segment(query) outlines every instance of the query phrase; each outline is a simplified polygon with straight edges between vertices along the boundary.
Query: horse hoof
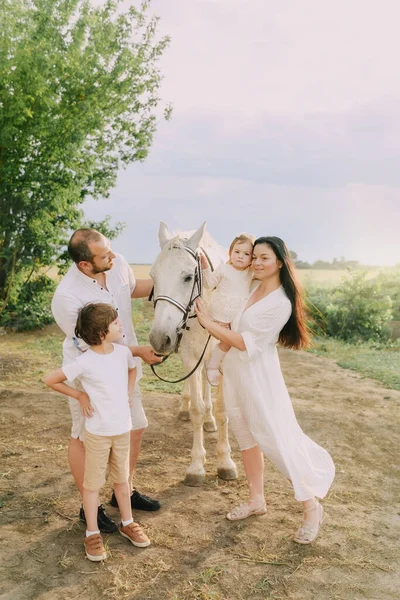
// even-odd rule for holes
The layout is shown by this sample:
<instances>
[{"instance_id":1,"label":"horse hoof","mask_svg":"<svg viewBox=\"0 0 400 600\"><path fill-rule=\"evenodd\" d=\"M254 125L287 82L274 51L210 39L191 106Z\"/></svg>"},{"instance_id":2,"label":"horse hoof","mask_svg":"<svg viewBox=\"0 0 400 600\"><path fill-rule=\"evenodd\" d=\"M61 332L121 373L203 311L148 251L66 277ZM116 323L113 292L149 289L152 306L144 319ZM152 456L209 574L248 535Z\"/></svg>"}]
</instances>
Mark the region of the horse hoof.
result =
<instances>
[{"instance_id":1,"label":"horse hoof","mask_svg":"<svg viewBox=\"0 0 400 600\"><path fill-rule=\"evenodd\" d=\"M202 486L205 480L205 475L202 475L187 473L184 480L184 485L191 486Z\"/></svg>"},{"instance_id":2,"label":"horse hoof","mask_svg":"<svg viewBox=\"0 0 400 600\"><path fill-rule=\"evenodd\" d=\"M189 411L183 410L178 413L178 419L184 421L190 421L190 415Z\"/></svg>"},{"instance_id":3,"label":"horse hoof","mask_svg":"<svg viewBox=\"0 0 400 600\"><path fill-rule=\"evenodd\" d=\"M238 478L238 473L236 468L220 468L222 469L218 469L217 473L219 478L226 481L234 480Z\"/></svg>"},{"instance_id":4,"label":"horse hoof","mask_svg":"<svg viewBox=\"0 0 400 600\"><path fill-rule=\"evenodd\" d=\"M216 421L208 421L206 422L204 422L203 427L204 431L209 432L213 432L217 431Z\"/></svg>"}]
</instances>

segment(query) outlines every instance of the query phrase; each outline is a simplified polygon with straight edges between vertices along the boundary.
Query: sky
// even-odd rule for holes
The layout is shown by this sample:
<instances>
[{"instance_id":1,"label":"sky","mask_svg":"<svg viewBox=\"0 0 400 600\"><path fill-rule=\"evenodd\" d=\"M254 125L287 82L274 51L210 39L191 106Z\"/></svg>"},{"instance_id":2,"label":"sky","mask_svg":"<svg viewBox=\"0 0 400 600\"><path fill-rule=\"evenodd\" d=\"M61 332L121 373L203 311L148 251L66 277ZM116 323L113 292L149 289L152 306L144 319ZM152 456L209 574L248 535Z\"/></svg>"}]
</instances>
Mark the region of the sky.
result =
<instances>
[{"instance_id":1,"label":"sky","mask_svg":"<svg viewBox=\"0 0 400 600\"><path fill-rule=\"evenodd\" d=\"M151 263L159 251L157 233L160 220L166 222L172 230L192 230L207 220L207 229L220 244L227 246L237 234L245 231L256 236L277 234L303 261L328 260L341 257L371 265L400 264L400 79L398 66L400 5L397 0L336 0L332 2L314 0L214 0L152 0L149 13L160 16L159 34L171 36L171 42L160 62L163 80L160 92L162 106L172 103L173 117L168 123L160 118L154 142L145 163L135 163L119 173L118 182L107 200L88 200L83 207L88 218L99 220L106 215L127 224L125 231L112 243L131 263ZM122 9L133 3L124 1Z\"/></svg>"}]
</instances>

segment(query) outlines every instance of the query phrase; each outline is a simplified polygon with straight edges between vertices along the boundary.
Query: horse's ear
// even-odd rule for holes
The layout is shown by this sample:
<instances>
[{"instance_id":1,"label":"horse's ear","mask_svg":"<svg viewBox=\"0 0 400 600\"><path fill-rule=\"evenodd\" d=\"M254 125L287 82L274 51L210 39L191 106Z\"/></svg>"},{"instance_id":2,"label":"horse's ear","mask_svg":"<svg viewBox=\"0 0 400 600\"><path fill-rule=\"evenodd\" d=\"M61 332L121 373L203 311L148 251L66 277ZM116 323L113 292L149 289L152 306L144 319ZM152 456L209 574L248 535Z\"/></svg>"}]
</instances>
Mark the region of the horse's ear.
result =
<instances>
[{"instance_id":1,"label":"horse's ear","mask_svg":"<svg viewBox=\"0 0 400 600\"><path fill-rule=\"evenodd\" d=\"M205 231L206 226L206 222L204 222L202 226L192 235L186 243L185 245L189 247L194 251L196 251L200 244Z\"/></svg>"},{"instance_id":2,"label":"horse's ear","mask_svg":"<svg viewBox=\"0 0 400 600\"><path fill-rule=\"evenodd\" d=\"M158 235L160 246L161 250L171 238L171 234L170 234L168 226L163 222L161 220L159 228Z\"/></svg>"}]
</instances>

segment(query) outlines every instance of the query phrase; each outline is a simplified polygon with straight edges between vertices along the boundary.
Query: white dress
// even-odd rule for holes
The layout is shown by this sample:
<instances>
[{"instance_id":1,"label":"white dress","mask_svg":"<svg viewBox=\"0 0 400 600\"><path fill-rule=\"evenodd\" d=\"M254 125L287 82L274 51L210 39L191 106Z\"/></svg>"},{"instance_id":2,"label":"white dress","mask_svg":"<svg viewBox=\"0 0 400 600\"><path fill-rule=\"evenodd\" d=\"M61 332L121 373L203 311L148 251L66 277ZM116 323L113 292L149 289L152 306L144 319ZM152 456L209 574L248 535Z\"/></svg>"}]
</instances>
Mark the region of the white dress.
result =
<instances>
[{"instance_id":1,"label":"white dress","mask_svg":"<svg viewBox=\"0 0 400 600\"><path fill-rule=\"evenodd\" d=\"M211 293L210 300L210 313L213 319L225 323L231 323L231 322L248 297L253 276L251 269L239 270L234 268L231 264L221 263L213 273L210 268L202 270L204 285L207 289L217 288Z\"/></svg>"},{"instance_id":2,"label":"white dress","mask_svg":"<svg viewBox=\"0 0 400 600\"><path fill-rule=\"evenodd\" d=\"M323 498L327 493L334 478L335 468L329 453L308 437L302 430L297 421L281 370L276 345L279 333L290 317L292 305L281 287L243 311L245 303L231 325L232 329L242 334L246 347L244 352L231 347L224 360L223 367L223 389L228 416L233 430L247 428L247 438L253 441L247 448L258 445L262 451L292 483L296 500L302 501L315 497Z\"/></svg>"}]
</instances>

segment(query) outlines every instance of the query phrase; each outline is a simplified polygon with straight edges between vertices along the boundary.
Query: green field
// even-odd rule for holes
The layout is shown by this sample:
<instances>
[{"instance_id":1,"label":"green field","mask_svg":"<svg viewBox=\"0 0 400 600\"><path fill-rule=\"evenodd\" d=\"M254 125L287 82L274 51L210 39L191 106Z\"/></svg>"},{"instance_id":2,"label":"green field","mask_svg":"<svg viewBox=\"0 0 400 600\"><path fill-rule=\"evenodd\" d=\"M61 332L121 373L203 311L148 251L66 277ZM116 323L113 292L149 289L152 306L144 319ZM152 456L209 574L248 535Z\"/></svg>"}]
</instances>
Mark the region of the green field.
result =
<instances>
[{"instance_id":1,"label":"green field","mask_svg":"<svg viewBox=\"0 0 400 600\"><path fill-rule=\"evenodd\" d=\"M63 336L56 325L51 325L39 331L16 333L6 333L0 337L0 386L44 388L42 382L43 375L60 365L62 352L61 347ZM342 367L352 369L380 381L389 387L400 389L400 341L384 344L369 343L357 344L350 344L334 339L325 337L316 339L311 352L335 360ZM325 288L340 283L342 278L349 274L346 270L328 270L298 269L299 275L305 286L312 286ZM152 304L145 300L133 300L132 305L132 316L140 344L148 344L149 334L153 311ZM156 379L148 366L144 364L143 390L177 393L181 391L183 384L168 384ZM389 293L396 301L398 306L400 292L397 288L398 269L371 269L368 273L368 279L383 274L388 277ZM180 378L184 373L178 356L174 355L164 364L156 369L161 376L172 380ZM147 278L151 265L131 265L137 278ZM18 378L15 378L15 370L12 366L19 365ZM53 268L50 274L56 278L56 272ZM393 321L394 326L399 325L400 321ZM393 271L393 278L389 277Z\"/></svg>"},{"instance_id":2,"label":"green field","mask_svg":"<svg viewBox=\"0 0 400 600\"><path fill-rule=\"evenodd\" d=\"M329 284L336 284L338 283L349 274L349 270L343 269L334 270L322 269L298 269L297 272L301 280L304 285L311 284L320 284L324 285ZM151 266L152 265L136 264L130 264L136 278L148 278ZM378 267L365 270L367 274L367 278L371 279L380 274L388 274L396 268L388 267Z\"/></svg>"}]
</instances>

